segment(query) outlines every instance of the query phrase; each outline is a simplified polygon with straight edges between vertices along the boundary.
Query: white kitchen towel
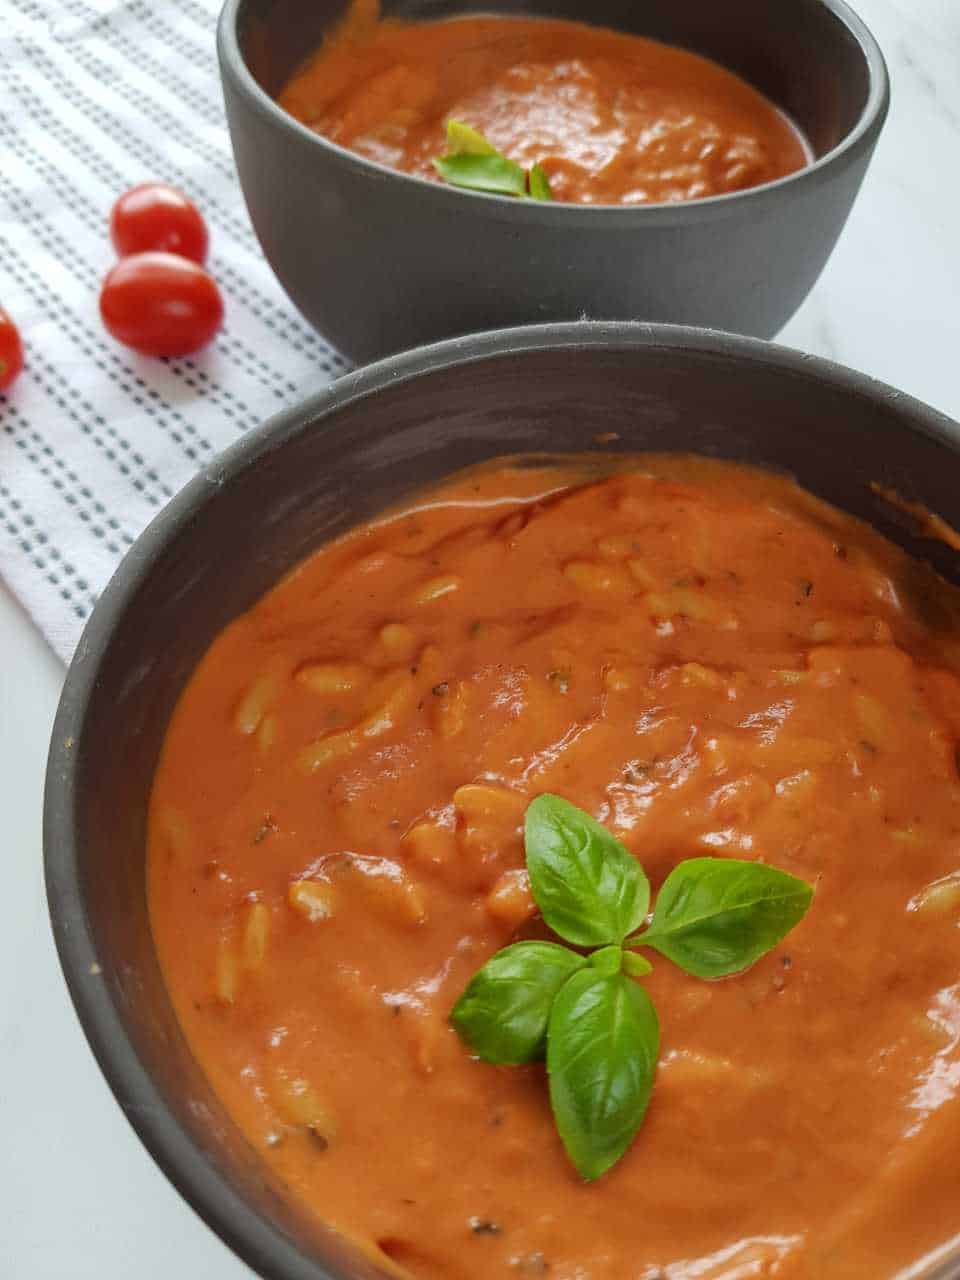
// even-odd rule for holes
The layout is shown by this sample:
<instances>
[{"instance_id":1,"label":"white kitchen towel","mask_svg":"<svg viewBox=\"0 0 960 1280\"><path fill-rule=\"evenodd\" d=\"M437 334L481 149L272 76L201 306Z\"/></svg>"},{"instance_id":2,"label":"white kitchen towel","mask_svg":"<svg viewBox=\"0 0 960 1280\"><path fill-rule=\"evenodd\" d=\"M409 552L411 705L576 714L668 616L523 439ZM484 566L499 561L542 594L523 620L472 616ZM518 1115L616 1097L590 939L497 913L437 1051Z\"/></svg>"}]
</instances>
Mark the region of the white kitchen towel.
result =
<instances>
[{"instance_id":1,"label":"white kitchen towel","mask_svg":"<svg viewBox=\"0 0 960 1280\"><path fill-rule=\"evenodd\" d=\"M0 0L0 303L17 322L25 343L25 369L0 404L0 571L62 659L69 660L95 599L136 536L178 489L220 448L346 367L297 313L270 272L253 235L233 169L215 57L216 0ZM163 361L140 357L115 342L102 328L97 307L100 282L115 259L106 225L111 204L122 191L144 180L168 181L189 193L206 217L212 241L208 267L221 286L227 311L223 330L210 347L193 358Z\"/></svg>"}]
</instances>

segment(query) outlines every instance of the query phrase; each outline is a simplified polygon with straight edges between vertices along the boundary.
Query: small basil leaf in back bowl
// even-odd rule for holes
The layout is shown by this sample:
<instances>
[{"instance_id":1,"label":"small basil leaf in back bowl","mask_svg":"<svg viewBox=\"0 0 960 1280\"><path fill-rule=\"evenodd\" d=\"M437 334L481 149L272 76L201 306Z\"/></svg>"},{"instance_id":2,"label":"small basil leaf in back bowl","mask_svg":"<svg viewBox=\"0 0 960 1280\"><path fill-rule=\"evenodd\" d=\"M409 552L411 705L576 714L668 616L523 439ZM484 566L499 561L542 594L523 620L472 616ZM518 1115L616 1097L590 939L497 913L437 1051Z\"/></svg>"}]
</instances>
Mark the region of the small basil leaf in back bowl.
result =
<instances>
[{"instance_id":1,"label":"small basil leaf in back bowl","mask_svg":"<svg viewBox=\"0 0 960 1280\"><path fill-rule=\"evenodd\" d=\"M464 152L453 155L447 155L434 159L433 164L443 179L452 185L488 193L523 197L526 193L526 174L522 167L499 154L482 154Z\"/></svg>"},{"instance_id":2,"label":"small basil leaf in back bowl","mask_svg":"<svg viewBox=\"0 0 960 1280\"><path fill-rule=\"evenodd\" d=\"M586 964L585 958L557 944L531 941L516 943L497 953L476 973L450 1014L450 1021L462 1039L485 1061L501 1065L519 1065L542 1055L551 1006L557 993L571 976Z\"/></svg>"},{"instance_id":3,"label":"small basil leaf in back bowl","mask_svg":"<svg viewBox=\"0 0 960 1280\"><path fill-rule=\"evenodd\" d=\"M680 863L668 876L659 893L649 930L631 941L653 948L695 977L717 978L741 972L773 948L803 917L812 902L813 887L781 870L763 864L732 859L698 858Z\"/></svg>"},{"instance_id":4,"label":"small basil leaf in back bowl","mask_svg":"<svg viewBox=\"0 0 960 1280\"><path fill-rule=\"evenodd\" d=\"M463 154L488 155L500 155L497 150L481 133L464 122L456 119L450 119L447 123L447 131L446 136L448 152L448 156Z\"/></svg>"},{"instance_id":5,"label":"small basil leaf in back bowl","mask_svg":"<svg viewBox=\"0 0 960 1280\"><path fill-rule=\"evenodd\" d=\"M583 811L558 796L543 793L528 806L525 819L525 839L527 866L534 898L547 924L555 933L577 946L591 947L619 944L645 920L649 904L650 885L638 861L608 830Z\"/></svg>"},{"instance_id":6,"label":"small basil leaf in back bowl","mask_svg":"<svg viewBox=\"0 0 960 1280\"><path fill-rule=\"evenodd\" d=\"M588 1182L600 1177L621 1158L633 1140L646 1112L653 1084L659 1050L659 1022L652 1002L645 989L622 974L604 975L589 967L574 974L557 994L550 1014L547 1042L547 1063L551 1104L561 1138L570 1160Z\"/></svg>"},{"instance_id":7,"label":"small basil leaf in back bowl","mask_svg":"<svg viewBox=\"0 0 960 1280\"><path fill-rule=\"evenodd\" d=\"M529 171L529 195L531 199L542 201L553 201L553 196L548 176L540 164L534 164Z\"/></svg>"}]
</instances>

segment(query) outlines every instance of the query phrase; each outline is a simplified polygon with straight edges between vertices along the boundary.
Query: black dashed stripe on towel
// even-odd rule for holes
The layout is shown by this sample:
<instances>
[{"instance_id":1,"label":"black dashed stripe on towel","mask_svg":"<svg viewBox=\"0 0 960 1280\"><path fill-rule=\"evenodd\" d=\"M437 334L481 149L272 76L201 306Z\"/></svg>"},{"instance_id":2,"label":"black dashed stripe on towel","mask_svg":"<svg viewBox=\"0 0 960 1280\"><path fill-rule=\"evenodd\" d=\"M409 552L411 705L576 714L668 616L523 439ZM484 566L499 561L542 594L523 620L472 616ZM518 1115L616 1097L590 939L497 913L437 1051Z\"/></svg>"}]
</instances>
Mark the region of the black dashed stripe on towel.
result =
<instances>
[{"instance_id":1,"label":"black dashed stripe on towel","mask_svg":"<svg viewBox=\"0 0 960 1280\"><path fill-rule=\"evenodd\" d=\"M193 0L172 0L171 7L190 19L200 30L204 30L207 19L207 11L205 5Z\"/></svg>"},{"instance_id":2,"label":"black dashed stripe on towel","mask_svg":"<svg viewBox=\"0 0 960 1280\"><path fill-rule=\"evenodd\" d=\"M162 125L158 130L155 114L148 105L143 112L139 96L122 83L109 86L117 104L109 108L102 105L104 83L94 77L91 85L88 59L73 58L72 76L66 74L55 57L49 54L39 42L18 39L21 55L41 77L45 90L70 110L62 113L75 117L82 116L97 132L99 144L108 155L118 146L127 152L126 164L133 162L141 173L146 165L157 171L165 167L167 179L187 186L186 171L173 158L173 152L181 153L185 144L177 132ZM232 169L218 153L214 158L215 172L211 172L203 157L198 158L198 170L204 178L193 186L205 206L208 216L219 218L227 230L242 242L253 246L254 238L239 204L236 215L214 197L212 189L218 175L231 176ZM66 47L73 55L81 45L76 42ZM138 135L137 126L145 131Z\"/></svg>"},{"instance_id":3,"label":"black dashed stripe on towel","mask_svg":"<svg viewBox=\"0 0 960 1280\"><path fill-rule=\"evenodd\" d=\"M199 463L214 452L214 447L208 440L198 437L196 430L180 410L174 407L166 408L158 397L146 398L147 386L143 379L129 376L122 359L118 356L110 339L88 326L88 317L77 316L58 300L40 275L31 268L14 247L9 253L9 269L35 298L50 308L58 324L71 331L71 336L116 386L123 390L134 404L153 419L183 451L192 463ZM39 219L33 218L29 224L40 246L48 249L51 243L44 235ZM53 367L44 351L38 351L27 372ZM125 451L130 451L133 447L113 426L104 426ZM147 468L146 475L149 480L160 483L158 473ZM64 257L54 249L53 255L58 263L64 264ZM172 490L162 487L163 499L172 497ZM0 175L0 200L3 196L4 179ZM142 463L142 457L133 449L132 456Z\"/></svg>"},{"instance_id":4,"label":"black dashed stripe on towel","mask_svg":"<svg viewBox=\"0 0 960 1280\"><path fill-rule=\"evenodd\" d=\"M24 453L34 467L45 477L67 505L74 509L79 520L87 524L95 536L103 540L110 554L122 556L134 540L132 535L121 529L117 518L111 515L77 474L54 450L50 443L18 413L15 406L9 405L2 429Z\"/></svg>"},{"instance_id":5,"label":"black dashed stripe on towel","mask_svg":"<svg viewBox=\"0 0 960 1280\"><path fill-rule=\"evenodd\" d=\"M108 421L89 398L79 389L68 385L64 374L47 352L39 347L32 351L22 380L36 383L59 412L58 419L64 416L152 506L159 507L173 495L174 489L162 482L155 466L151 466L115 424ZM87 328L63 305L56 307L56 320L65 332L68 341L75 340L79 353L87 358L142 410L155 416L126 379L118 378L89 342ZM47 290L42 279L26 265L15 249L7 256L7 266L15 282L23 285L26 296L41 306L56 306L56 300ZM182 437L171 431L172 437L192 461L198 461L196 451L184 444ZM63 422L50 418L50 437L60 443ZM72 457L84 457L85 464L94 461L78 448L83 441L77 439ZM117 487L116 477L110 476L112 489Z\"/></svg>"},{"instance_id":6,"label":"black dashed stripe on towel","mask_svg":"<svg viewBox=\"0 0 960 1280\"><path fill-rule=\"evenodd\" d=\"M176 26L168 23L142 0L127 6L127 15L141 25L148 34L157 38L163 49L164 60L152 54L143 39L132 39L117 25L109 33L109 48L112 54L121 54L137 77L146 71L155 83L174 95L189 109L195 119L219 128L223 120L217 84L208 83L206 51L198 43L185 39ZM89 5L78 0L65 0L64 8L91 23L91 35L96 35L101 19ZM185 66L200 74L196 84L176 72Z\"/></svg>"},{"instance_id":7,"label":"black dashed stripe on towel","mask_svg":"<svg viewBox=\"0 0 960 1280\"><path fill-rule=\"evenodd\" d=\"M159 7L146 0L6 0L0 46L0 301L15 319L24 337L27 366L7 395L0 394L0 573L21 599L59 654L68 659L98 594L137 535L158 510L219 449L297 398L299 388L337 376L347 365L313 332L286 298L260 254L236 181L222 109L214 42L220 0L171 0ZM154 178L186 189L207 217L211 235L210 268L225 295L225 328L208 348L187 360L150 360L118 346L101 327L98 310L99 284L115 258L107 232L108 209L122 189Z\"/></svg>"},{"instance_id":8,"label":"black dashed stripe on towel","mask_svg":"<svg viewBox=\"0 0 960 1280\"><path fill-rule=\"evenodd\" d=\"M66 154L83 160L82 183L89 190L91 175L97 178L110 194L102 208L108 209L113 193L122 190L131 180L120 168L112 164L85 142L81 136L66 128L27 85L10 72L6 87L22 99L22 104L43 129L48 142L43 155L24 142L21 150L17 146L19 136L11 114L7 121L0 111L0 135L5 147L27 156L35 168L46 168L45 182L54 190L63 183L55 165L49 162L50 140L62 146ZM274 336L302 351L312 352L321 371L334 376L348 367L341 357L325 345L285 300L275 284L268 292L257 287L255 280L235 269L231 261L216 253L218 240L214 239L211 266L222 286L232 286L243 306L269 328ZM97 227L103 225L107 214L101 210ZM200 199L195 189L191 187L190 194ZM4 67L4 59L0 53L0 68ZM102 244L102 238L98 232L98 243Z\"/></svg>"},{"instance_id":9,"label":"black dashed stripe on towel","mask_svg":"<svg viewBox=\"0 0 960 1280\"><path fill-rule=\"evenodd\" d=\"M49 535L6 485L0 482L0 509L4 511L3 520L4 526L33 565L77 618L83 618L92 607L93 601L88 585L75 567L50 540Z\"/></svg>"}]
</instances>

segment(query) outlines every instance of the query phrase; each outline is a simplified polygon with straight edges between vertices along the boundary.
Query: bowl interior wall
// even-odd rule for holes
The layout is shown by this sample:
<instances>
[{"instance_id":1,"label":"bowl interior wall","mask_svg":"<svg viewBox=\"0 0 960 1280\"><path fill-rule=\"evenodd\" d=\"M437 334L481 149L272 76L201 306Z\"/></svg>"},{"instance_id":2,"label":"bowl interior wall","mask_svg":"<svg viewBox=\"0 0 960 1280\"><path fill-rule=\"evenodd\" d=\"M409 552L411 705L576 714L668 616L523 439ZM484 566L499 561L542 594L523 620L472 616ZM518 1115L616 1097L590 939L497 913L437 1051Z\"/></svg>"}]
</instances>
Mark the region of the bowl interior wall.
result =
<instances>
[{"instance_id":1,"label":"bowl interior wall","mask_svg":"<svg viewBox=\"0 0 960 1280\"><path fill-rule=\"evenodd\" d=\"M767 95L799 125L818 157L832 149L850 132L863 112L869 94L869 77L861 49L845 24L818 0L802 0L773 4L768 0L668 0L596 0L588 6L577 0L418 0L383 0L383 14L408 19L432 19L477 12L544 15L586 22L654 38L692 50L729 67ZM241 47L254 79L272 97L320 42L346 11L345 0L244 0L238 19Z\"/></svg>"}]
</instances>

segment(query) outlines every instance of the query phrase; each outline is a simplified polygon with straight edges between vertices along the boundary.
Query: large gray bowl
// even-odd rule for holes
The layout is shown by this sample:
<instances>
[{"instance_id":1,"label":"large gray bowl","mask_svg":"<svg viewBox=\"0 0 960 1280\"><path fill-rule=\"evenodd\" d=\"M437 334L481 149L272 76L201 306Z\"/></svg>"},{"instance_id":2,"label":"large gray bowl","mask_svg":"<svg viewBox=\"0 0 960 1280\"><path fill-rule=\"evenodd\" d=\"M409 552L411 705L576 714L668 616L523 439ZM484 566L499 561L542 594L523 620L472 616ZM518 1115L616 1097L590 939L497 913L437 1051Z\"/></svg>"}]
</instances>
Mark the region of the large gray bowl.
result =
<instances>
[{"instance_id":1,"label":"large gray bowl","mask_svg":"<svg viewBox=\"0 0 960 1280\"><path fill-rule=\"evenodd\" d=\"M849 213L886 115L889 92L884 60L872 36L842 0L592 0L383 0L385 13L432 18L474 10L533 13L580 19L662 39L713 57L756 85L799 123L816 151L812 167L755 189L694 202L640 207L548 205L456 190L382 167L321 138L280 109L271 97L344 11L344 0L226 0L219 25L219 53L228 120L241 186L263 251L285 289L310 322L350 359L361 363L426 341L509 325L586 318L692 323L770 338L796 310L820 274Z\"/></svg>"},{"instance_id":2,"label":"large gray bowl","mask_svg":"<svg viewBox=\"0 0 960 1280\"><path fill-rule=\"evenodd\" d=\"M820 495L861 517L957 580L958 555L940 543L916 543L869 490L871 480L891 485L960 527L960 428L929 408L858 374L754 340L666 326L575 324L480 335L401 355L347 377L242 439L185 488L137 541L103 595L84 633L66 681L50 751L45 800L45 860L50 911L62 965L84 1029L119 1103L159 1164L198 1212L243 1258L270 1280L367 1280L377 1274L321 1227L299 1214L217 1102L184 1043L162 981L148 924L144 872L145 819L153 772L171 709L192 669L218 632L319 543L462 466L505 453L597 450L596 437L616 432L606 450L690 450L782 468ZM960 1280L960 1264L951 1261L938 1275Z\"/></svg>"}]
</instances>

